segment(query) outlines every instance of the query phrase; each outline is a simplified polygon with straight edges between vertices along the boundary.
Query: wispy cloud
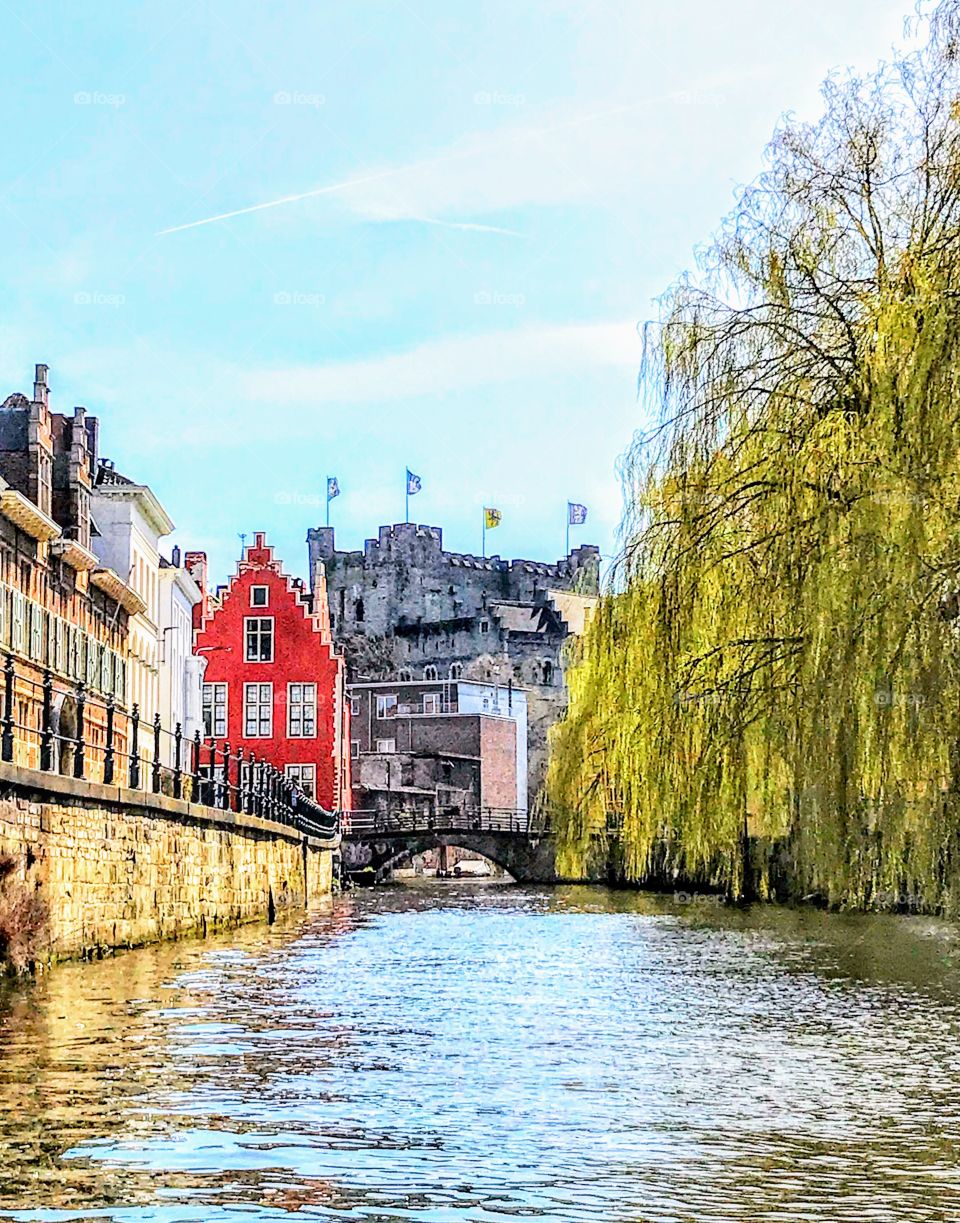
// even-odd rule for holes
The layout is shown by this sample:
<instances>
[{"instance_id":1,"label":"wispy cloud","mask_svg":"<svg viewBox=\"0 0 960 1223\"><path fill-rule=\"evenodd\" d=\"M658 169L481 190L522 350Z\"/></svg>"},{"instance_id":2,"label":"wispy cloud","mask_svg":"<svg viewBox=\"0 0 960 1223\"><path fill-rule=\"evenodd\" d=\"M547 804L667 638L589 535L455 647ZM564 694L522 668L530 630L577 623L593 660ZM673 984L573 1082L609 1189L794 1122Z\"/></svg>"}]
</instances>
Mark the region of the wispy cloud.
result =
<instances>
[{"instance_id":1,"label":"wispy cloud","mask_svg":"<svg viewBox=\"0 0 960 1223\"><path fill-rule=\"evenodd\" d=\"M305 405L379 403L542 377L616 367L624 370L627 387L639 360L639 343L635 320L578 325L530 326L430 341L396 353L378 355L361 360L265 369L239 375L237 391L248 401Z\"/></svg>"}]
</instances>

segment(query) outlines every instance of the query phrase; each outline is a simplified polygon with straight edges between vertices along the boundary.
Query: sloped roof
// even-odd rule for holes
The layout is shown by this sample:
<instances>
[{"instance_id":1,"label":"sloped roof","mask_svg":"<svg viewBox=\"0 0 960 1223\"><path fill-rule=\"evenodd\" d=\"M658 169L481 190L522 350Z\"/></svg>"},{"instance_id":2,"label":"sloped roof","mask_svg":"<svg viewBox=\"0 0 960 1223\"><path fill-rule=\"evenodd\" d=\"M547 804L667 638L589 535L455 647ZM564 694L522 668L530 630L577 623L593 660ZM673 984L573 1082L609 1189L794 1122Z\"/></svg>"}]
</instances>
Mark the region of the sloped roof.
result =
<instances>
[{"instance_id":1,"label":"sloped roof","mask_svg":"<svg viewBox=\"0 0 960 1223\"><path fill-rule=\"evenodd\" d=\"M516 604L493 604L490 610L504 630L514 633L541 634L549 631L551 627L550 617L543 606Z\"/></svg>"}]
</instances>

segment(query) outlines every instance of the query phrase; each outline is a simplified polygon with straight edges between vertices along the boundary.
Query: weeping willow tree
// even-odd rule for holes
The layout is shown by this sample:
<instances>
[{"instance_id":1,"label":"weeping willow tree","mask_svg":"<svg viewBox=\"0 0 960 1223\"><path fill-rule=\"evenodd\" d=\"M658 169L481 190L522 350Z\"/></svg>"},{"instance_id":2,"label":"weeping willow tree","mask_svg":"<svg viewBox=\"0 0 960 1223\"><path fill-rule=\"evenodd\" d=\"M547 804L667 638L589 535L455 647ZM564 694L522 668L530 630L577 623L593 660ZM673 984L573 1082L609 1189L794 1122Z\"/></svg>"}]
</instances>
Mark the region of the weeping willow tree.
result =
<instances>
[{"instance_id":1,"label":"weeping willow tree","mask_svg":"<svg viewBox=\"0 0 960 1223\"><path fill-rule=\"evenodd\" d=\"M744 893L745 847L751 835L789 848L796 887L841 905L908 903L955 912L960 906L960 233L960 0L950 0L926 15L924 49L884 65L870 78L827 82L824 117L815 125L784 124L768 149L767 170L745 193L697 269L662 298L660 320L646 329L641 391L656 407L657 429L636 438L624 462L627 503L621 559L593 621L571 658L569 715L554 731L547 789L565 871L576 874L598 833L615 827L628 877L641 880L664 855L672 871Z\"/></svg>"}]
</instances>

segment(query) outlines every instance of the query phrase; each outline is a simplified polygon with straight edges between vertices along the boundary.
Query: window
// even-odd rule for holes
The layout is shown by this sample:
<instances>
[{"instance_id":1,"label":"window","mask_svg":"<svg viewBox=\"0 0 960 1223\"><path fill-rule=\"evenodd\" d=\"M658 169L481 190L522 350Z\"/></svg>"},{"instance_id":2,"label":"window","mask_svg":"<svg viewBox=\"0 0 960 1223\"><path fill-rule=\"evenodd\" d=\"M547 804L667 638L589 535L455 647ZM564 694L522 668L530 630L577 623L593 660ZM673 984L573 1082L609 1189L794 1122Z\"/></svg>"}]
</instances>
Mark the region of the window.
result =
<instances>
[{"instance_id":1,"label":"window","mask_svg":"<svg viewBox=\"0 0 960 1223\"><path fill-rule=\"evenodd\" d=\"M457 662L451 664L449 670L449 676L450 680L459 680L462 675L463 668L461 663Z\"/></svg>"},{"instance_id":2,"label":"window","mask_svg":"<svg viewBox=\"0 0 960 1223\"><path fill-rule=\"evenodd\" d=\"M244 687L244 738L272 738L273 684L247 683Z\"/></svg>"},{"instance_id":3,"label":"window","mask_svg":"<svg viewBox=\"0 0 960 1223\"><path fill-rule=\"evenodd\" d=\"M440 693L431 693L423 695L423 714L436 715L441 712Z\"/></svg>"},{"instance_id":4,"label":"window","mask_svg":"<svg viewBox=\"0 0 960 1223\"><path fill-rule=\"evenodd\" d=\"M70 670L73 677L79 680L84 678L86 662L85 655L85 638L80 629L69 625L70 638Z\"/></svg>"},{"instance_id":5,"label":"window","mask_svg":"<svg viewBox=\"0 0 960 1223\"><path fill-rule=\"evenodd\" d=\"M553 685L554 671L553 663L549 660L544 660L542 664L542 677L544 685Z\"/></svg>"},{"instance_id":6,"label":"window","mask_svg":"<svg viewBox=\"0 0 960 1223\"><path fill-rule=\"evenodd\" d=\"M396 739L376 739L376 751L380 754L393 754L396 750Z\"/></svg>"},{"instance_id":7,"label":"window","mask_svg":"<svg viewBox=\"0 0 960 1223\"><path fill-rule=\"evenodd\" d=\"M38 506L43 513L50 515L52 511L52 456L46 451L41 449L38 454Z\"/></svg>"},{"instance_id":8,"label":"window","mask_svg":"<svg viewBox=\"0 0 960 1223\"><path fill-rule=\"evenodd\" d=\"M359 740L351 740L351 758L355 759L359 759L361 745Z\"/></svg>"},{"instance_id":9,"label":"window","mask_svg":"<svg viewBox=\"0 0 960 1223\"><path fill-rule=\"evenodd\" d=\"M35 604L28 604L30 627L29 656L36 661L43 661L44 617L43 609Z\"/></svg>"},{"instance_id":10,"label":"window","mask_svg":"<svg viewBox=\"0 0 960 1223\"><path fill-rule=\"evenodd\" d=\"M412 669L408 667L403 667L398 673L398 680L401 682L413 682L413 674Z\"/></svg>"},{"instance_id":11,"label":"window","mask_svg":"<svg viewBox=\"0 0 960 1223\"><path fill-rule=\"evenodd\" d=\"M350 708L351 716L356 717L360 714L360 697L350 696Z\"/></svg>"},{"instance_id":12,"label":"window","mask_svg":"<svg viewBox=\"0 0 960 1223\"><path fill-rule=\"evenodd\" d=\"M317 691L316 684L290 683L288 687L288 709L287 732L289 738L316 738L316 711Z\"/></svg>"},{"instance_id":13,"label":"window","mask_svg":"<svg viewBox=\"0 0 960 1223\"><path fill-rule=\"evenodd\" d=\"M14 591L12 597L12 631L11 644L14 651L23 652L25 644L25 624L26 606L24 596L18 591Z\"/></svg>"},{"instance_id":14,"label":"window","mask_svg":"<svg viewBox=\"0 0 960 1223\"><path fill-rule=\"evenodd\" d=\"M86 682L88 687L95 688L101 674L101 646L97 641L89 640L87 646L87 665Z\"/></svg>"},{"instance_id":15,"label":"window","mask_svg":"<svg viewBox=\"0 0 960 1223\"><path fill-rule=\"evenodd\" d=\"M65 673L67 668L66 655L66 625L64 621L58 617L55 623L55 652L54 656L55 660L54 665L56 670L61 673Z\"/></svg>"},{"instance_id":16,"label":"window","mask_svg":"<svg viewBox=\"0 0 960 1223\"><path fill-rule=\"evenodd\" d=\"M481 620L479 624L479 631L482 633L487 633L489 630L489 620Z\"/></svg>"},{"instance_id":17,"label":"window","mask_svg":"<svg viewBox=\"0 0 960 1223\"><path fill-rule=\"evenodd\" d=\"M227 683L222 683L203 684L203 712L204 734L206 738L225 738L227 733Z\"/></svg>"},{"instance_id":18,"label":"window","mask_svg":"<svg viewBox=\"0 0 960 1223\"><path fill-rule=\"evenodd\" d=\"M438 670L436 666L431 664L424 667L424 680L429 681L436 681L438 678Z\"/></svg>"},{"instance_id":19,"label":"window","mask_svg":"<svg viewBox=\"0 0 960 1223\"><path fill-rule=\"evenodd\" d=\"M288 764L285 769L286 776L292 783L300 788L307 797L315 800L316 794L316 764Z\"/></svg>"},{"instance_id":20,"label":"window","mask_svg":"<svg viewBox=\"0 0 960 1223\"><path fill-rule=\"evenodd\" d=\"M246 640L245 661L250 662L272 662L274 657L274 619L270 617L249 617L245 618Z\"/></svg>"},{"instance_id":21,"label":"window","mask_svg":"<svg viewBox=\"0 0 960 1223\"><path fill-rule=\"evenodd\" d=\"M395 718L397 714L398 698L396 694L382 694L377 696L377 719Z\"/></svg>"},{"instance_id":22,"label":"window","mask_svg":"<svg viewBox=\"0 0 960 1223\"><path fill-rule=\"evenodd\" d=\"M269 606L269 587L262 585L256 585L251 587L250 600L250 607L263 608Z\"/></svg>"},{"instance_id":23,"label":"window","mask_svg":"<svg viewBox=\"0 0 960 1223\"><path fill-rule=\"evenodd\" d=\"M364 603L362 599L357 599L354 608L355 618L356 622L361 623L364 621L364 613L365 615Z\"/></svg>"}]
</instances>

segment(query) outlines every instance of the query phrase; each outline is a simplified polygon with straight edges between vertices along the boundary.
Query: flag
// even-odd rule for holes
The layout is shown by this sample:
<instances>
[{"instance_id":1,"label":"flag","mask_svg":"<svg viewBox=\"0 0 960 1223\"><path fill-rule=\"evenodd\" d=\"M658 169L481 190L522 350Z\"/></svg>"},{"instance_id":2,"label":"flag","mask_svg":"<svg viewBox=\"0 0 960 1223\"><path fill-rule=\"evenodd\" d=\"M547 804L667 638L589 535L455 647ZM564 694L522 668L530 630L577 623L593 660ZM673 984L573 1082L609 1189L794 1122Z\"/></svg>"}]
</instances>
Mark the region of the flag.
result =
<instances>
[{"instance_id":1,"label":"flag","mask_svg":"<svg viewBox=\"0 0 960 1223\"><path fill-rule=\"evenodd\" d=\"M502 518L502 512L498 509L490 507L484 507L484 521L486 529L492 529L500 525Z\"/></svg>"},{"instance_id":2,"label":"flag","mask_svg":"<svg viewBox=\"0 0 960 1223\"><path fill-rule=\"evenodd\" d=\"M568 525L583 525L587 519L587 507L581 504L568 502Z\"/></svg>"},{"instance_id":3,"label":"flag","mask_svg":"<svg viewBox=\"0 0 960 1223\"><path fill-rule=\"evenodd\" d=\"M327 500L328 502L340 495L340 490L337 477L327 477Z\"/></svg>"},{"instance_id":4,"label":"flag","mask_svg":"<svg viewBox=\"0 0 960 1223\"><path fill-rule=\"evenodd\" d=\"M422 487L422 482L420 477L407 469L406 472L406 479L407 495L414 495L420 492Z\"/></svg>"}]
</instances>

